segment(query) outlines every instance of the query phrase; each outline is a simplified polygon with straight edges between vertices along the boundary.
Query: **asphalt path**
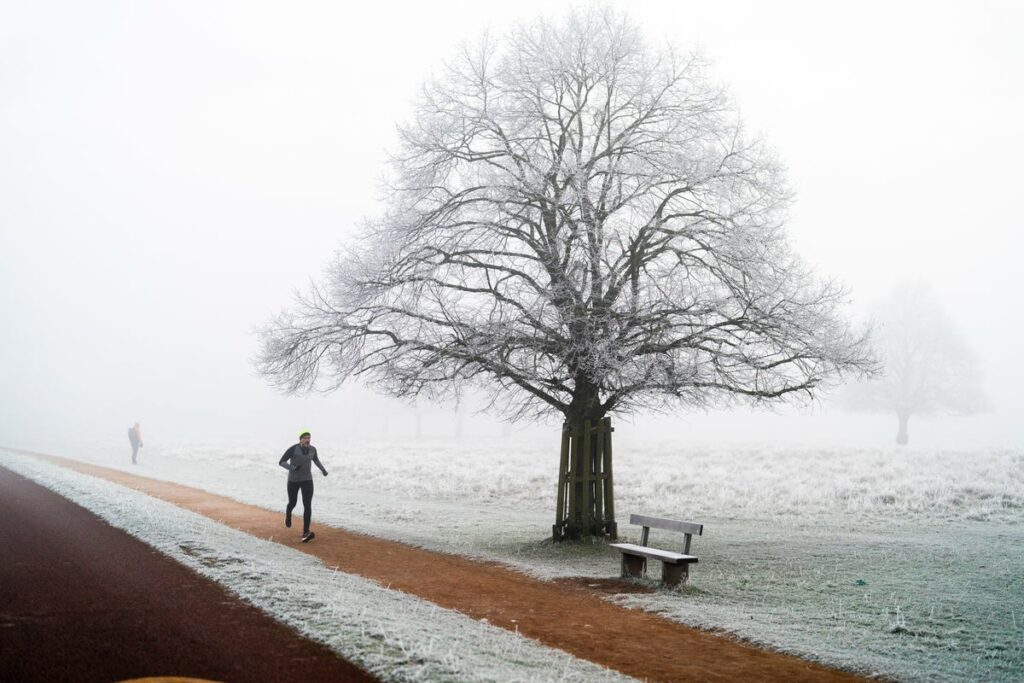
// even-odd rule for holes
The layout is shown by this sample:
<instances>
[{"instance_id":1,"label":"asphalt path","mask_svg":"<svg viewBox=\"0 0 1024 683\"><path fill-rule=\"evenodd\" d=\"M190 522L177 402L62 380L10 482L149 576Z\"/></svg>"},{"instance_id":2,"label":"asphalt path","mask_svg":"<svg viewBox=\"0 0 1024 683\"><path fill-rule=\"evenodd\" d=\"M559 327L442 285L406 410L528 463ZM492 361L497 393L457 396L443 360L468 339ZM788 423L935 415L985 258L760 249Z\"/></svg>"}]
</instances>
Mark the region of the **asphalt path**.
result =
<instances>
[{"instance_id":1,"label":"asphalt path","mask_svg":"<svg viewBox=\"0 0 1024 683\"><path fill-rule=\"evenodd\" d=\"M319 681L372 681L377 680L323 646L303 637L222 588L64 498L0 466L0 681L35 682L67 681L108 683L133 678L176 676L228 682Z\"/></svg>"}]
</instances>

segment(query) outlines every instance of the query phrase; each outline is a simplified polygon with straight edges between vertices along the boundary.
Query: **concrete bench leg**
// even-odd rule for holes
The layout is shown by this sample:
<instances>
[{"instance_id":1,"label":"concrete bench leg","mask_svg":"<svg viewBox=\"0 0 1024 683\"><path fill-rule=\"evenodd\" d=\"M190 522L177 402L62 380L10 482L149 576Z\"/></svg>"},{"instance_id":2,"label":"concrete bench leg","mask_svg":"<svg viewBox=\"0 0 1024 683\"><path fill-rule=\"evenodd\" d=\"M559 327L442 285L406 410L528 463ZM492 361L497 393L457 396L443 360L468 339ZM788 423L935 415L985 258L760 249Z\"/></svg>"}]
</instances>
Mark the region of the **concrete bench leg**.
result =
<instances>
[{"instance_id":1,"label":"concrete bench leg","mask_svg":"<svg viewBox=\"0 0 1024 683\"><path fill-rule=\"evenodd\" d=\"M622 571L621 575L625 578L642 576L644 572L646 561L643 557L632 555L622 554Z\"/></svg>"},{"instance_id":2,"label":"concrete bench leg","mask_svg":"<svg viewBox=\"0 0 1024 683\"><path fill-rule=\"evenodd\" d=\"M662 583L668 586L675 586L688 581L688 564L672 564L663 562L662 567Z\"/></svg>"}]
</instances>

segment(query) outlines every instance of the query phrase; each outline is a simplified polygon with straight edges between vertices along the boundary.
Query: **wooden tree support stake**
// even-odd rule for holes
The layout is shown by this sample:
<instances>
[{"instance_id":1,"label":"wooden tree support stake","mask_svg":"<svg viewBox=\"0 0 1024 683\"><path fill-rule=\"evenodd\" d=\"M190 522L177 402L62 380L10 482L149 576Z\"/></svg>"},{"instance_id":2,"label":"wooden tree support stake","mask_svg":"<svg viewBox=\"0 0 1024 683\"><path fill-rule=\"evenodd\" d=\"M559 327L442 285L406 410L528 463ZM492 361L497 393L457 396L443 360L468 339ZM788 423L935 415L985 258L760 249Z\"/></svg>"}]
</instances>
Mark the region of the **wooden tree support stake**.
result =
<instances>
[{"instance_id":1,"label":"wooden tree support stake","mask_svg":"<svg viewBox=\"0 0 1024 683\"><path fill-rule=\"evenodd\" d=\"M556 499L556 520L553 526L553 540L558 541L585 536L607 536L615 538L617 534L614 512L614 499L612 469L612 429L610 418L603 418L594 425L588 420L578 425L563 424L558 487Z\"/></svg>"}]
</instances>

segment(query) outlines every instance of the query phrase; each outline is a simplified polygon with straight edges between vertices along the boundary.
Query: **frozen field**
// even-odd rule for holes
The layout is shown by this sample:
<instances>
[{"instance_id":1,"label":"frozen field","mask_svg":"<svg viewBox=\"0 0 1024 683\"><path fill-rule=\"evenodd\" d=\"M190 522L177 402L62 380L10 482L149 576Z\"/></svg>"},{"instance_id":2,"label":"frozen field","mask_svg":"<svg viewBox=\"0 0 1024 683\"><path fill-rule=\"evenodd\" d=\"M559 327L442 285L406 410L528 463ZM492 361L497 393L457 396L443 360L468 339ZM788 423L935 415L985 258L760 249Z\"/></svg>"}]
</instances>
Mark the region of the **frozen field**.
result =
<instances>
[{"instance_id":1,"label":"frozen field","mask_svg":"<svg viewBox=\"0 0 1024 683\"><path fill-rule=\"evenodd\" d=\"M868 450L689 450L670 444L635 443L620 435L616 442L616 506L622 536L638 536L626 523L632 511L704 522L706 535L693 541L699 559L687 587L615 598L693 625L728 631L748 639L833 664L903 680L1024 681L1024 452L1017 450L938 451L909 448ZM617 575L617 554L600 543L552 545L549 539L554 506L557 442L520 442L516 450L501 442L467 438L459 441L355 441L342 444L315 442L332 476L318 479L313 519L437 549L501 561L542 577ZM195 486L275 510L284 505L284 472L275 464L286 443L151 443L142 450L136 473ZM40 444L20 446L124 469L131 468L127 443ZM652 542L665 548L677 540L653 530Z\"/></svg>"}]
</instances>

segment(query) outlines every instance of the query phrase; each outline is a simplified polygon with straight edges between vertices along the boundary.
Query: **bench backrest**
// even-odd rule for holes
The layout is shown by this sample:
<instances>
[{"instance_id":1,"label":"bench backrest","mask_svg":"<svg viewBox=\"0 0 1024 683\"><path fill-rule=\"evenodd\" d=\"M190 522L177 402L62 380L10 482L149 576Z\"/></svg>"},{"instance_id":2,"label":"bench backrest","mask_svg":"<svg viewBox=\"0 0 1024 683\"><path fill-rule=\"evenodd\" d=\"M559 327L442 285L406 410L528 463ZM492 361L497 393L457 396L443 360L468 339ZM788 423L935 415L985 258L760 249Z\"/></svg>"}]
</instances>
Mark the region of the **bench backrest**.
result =
<instances>
[{"instance_id":1,"label":"bench backrest","mask_svg":"<svg viewBox=\"0 0 1024 683\"><path fill-rule=\"evenodd\" d=\"M635 525L642 526L641 545L648 546L649 528L655 528L676 531L684 534L684 543L683 554L689 554L692 535L702 535L703 525L695 523L648 516L635 514L630 514L630 523Z\"/></svg>"}]
</instances>

